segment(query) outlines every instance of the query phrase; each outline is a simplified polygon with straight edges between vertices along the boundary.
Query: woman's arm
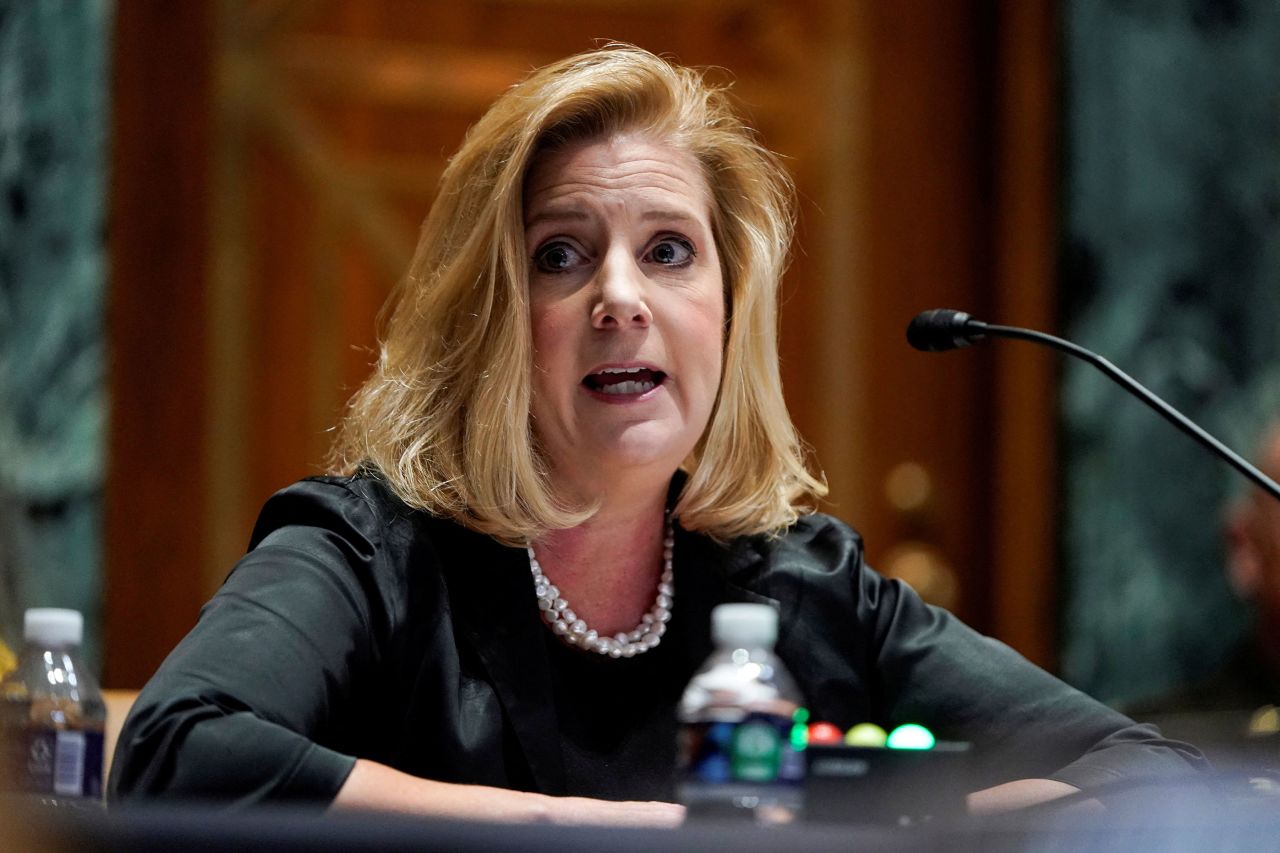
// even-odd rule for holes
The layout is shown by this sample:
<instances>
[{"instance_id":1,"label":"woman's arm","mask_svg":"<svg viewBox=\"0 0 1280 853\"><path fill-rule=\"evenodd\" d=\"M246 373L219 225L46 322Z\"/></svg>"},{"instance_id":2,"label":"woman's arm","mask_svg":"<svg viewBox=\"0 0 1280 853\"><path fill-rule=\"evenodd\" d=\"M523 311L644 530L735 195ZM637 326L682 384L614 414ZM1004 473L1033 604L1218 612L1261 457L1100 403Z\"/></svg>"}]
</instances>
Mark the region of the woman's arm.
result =
<instances>
[{"instance_id":1,"label":"woman's arm","mask_svg":"<svg viewBox=\"0 0 1280 853\"><path fill-rule=\"evenodd\" d=\"M859 537L837 520L815 515L781 539L757 590L780 600L793 628L779 643L794 671L807 676L809 701L836 719L849 707L866 720L892 725L913 721L931 729L942 739L973 744L963 771L977 811L1000 805L1046 801L1051 795L1133 781L1136 785L1181 778L1191 781L1208 765L1196 749L1164 738L1155 728L1139 725L1033 665L1004 644L976 633L950 614L926 604L907 585L885 579L865 566ZM795 602L788 617L787 602Z\"/></svg>"},{"instance_id":2,"label":"woman's arm","mask_svg":"<svg viewBox=\"0 0 1280 853\"><path fill-rule=\"evenodd\" d=\"M1015 801L1026 796L1030 805L1056 790L1068 793L1126 780L1137 782L1184 777L1190 779L1209 765L1194 747L1164 738L1154 727L1140 725L1036 667L999 641L979 635L946 612L925 605L910 589L863 570L861 580L865 603L876 626L877 665L885 686L887 718L932 723L946 739L970 741L976 752L969 769L981 793L976 805ZM1017 780L1015 789L1006 790L1001 778Z\"/></svg>"},{"instance_id":3,"label":"woman's arm","mask_svg":"<svg viewBox=\"0 0 1280 853\"><path fill-rule=\"evenodd\" d=\"M614 802L575 797L557 797L477 785L450 784L416 777L372 761L359 759L332 804L333 809L369 809L394 811L445 818L498 822L654 826L676 826L683 820L684 808L675 804L659 802Z\"/></svg>"},{"instance_id":4,"label":"woman's arm","mask_svg":"<svg viewBox=\"0 0 1280 853\"><path fill-rule=\"evenodd\" d=\"M242 806L270 800L328 804L351 771L363 721L353 714L353 699L372 687L388 615L376 577L379 521L358 496L337 485L305 481L276 495L265 505L250 553L244 557L212 600L202 610L197 624L170 654L140 694L120 734L108 791L113 799L180 797Z\"/></svg>"},{"instance_id":5,"label":"woman's arm","mask_svg":"<svg viewBox=\"0 0 1280 853\"><path fill-rule=\"evenodd\" d=\"M682 820L683 808L667 803L620 803L519 792L488 785L450 784L411 775L372 760L360 760L371 718L359 709L368 704L381 708L379 721L405 709L379 704L395 700L375 691L389 678L384 665L395 626L405 620L405 587L391 562L380 562L380 536L390 535L383 516L341 485L307 481L284 491L267 503L250 552L141 694L121 735L110 786L112 799L183 797L241 807L267 801L305 802L321 807L391 810L458 819L596 824L672 825ZM415 613L418 624L437 625L446 609L426 606ZM435 576L415 562L420 584Z\"/></svg>"}]
</instances>

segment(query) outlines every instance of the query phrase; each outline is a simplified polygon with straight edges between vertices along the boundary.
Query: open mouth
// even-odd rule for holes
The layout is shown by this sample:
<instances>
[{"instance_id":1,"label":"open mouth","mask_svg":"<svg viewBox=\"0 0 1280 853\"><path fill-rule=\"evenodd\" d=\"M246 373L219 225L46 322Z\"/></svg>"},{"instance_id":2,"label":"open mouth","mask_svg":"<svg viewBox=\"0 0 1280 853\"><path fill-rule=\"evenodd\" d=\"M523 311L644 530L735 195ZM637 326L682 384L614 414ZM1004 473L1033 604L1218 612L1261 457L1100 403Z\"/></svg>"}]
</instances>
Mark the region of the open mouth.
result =
<instances>
[{"instance_id":1,"label":"open mouth","mask_svg":"<svg viewBox=\"0 0 1280 853\"><path fill-rule=\"evenodd\" d=\"M643 394L662 384L667 375L661 371L643 367L630 368L609 368L587 375L581 382L590 390L609 395L636 395Z\"/></svg>"}]
</instances>

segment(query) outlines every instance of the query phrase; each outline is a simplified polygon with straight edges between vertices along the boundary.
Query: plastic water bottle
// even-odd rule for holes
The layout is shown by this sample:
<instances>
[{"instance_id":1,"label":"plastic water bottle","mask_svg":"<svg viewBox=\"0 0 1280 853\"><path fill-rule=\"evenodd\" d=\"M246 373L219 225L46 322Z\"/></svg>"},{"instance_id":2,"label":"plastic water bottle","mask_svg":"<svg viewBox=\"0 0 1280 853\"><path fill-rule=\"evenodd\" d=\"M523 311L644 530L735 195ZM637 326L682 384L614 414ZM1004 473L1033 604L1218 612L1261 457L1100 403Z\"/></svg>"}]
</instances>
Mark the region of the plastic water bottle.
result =
<instances>
[{"instance_id":1,"label":"plastic water bottle","mask_svg":"<svg viewBox=\"0 0 1280 853\"><path fill-rule=\"evenodd\" d=\"M773 651L777 633L777 612L764 604L728 604L717 607L712 615L715 650L688 684L679 706L680 730L681 797L691 818L747 818L766 824L790 822L799 813L802 803L804 772L803 701L790 675Z\"/></svg>"},{"instance_id":2,"label":"plastic water bottle","mask_svg":"<svg viewBox=\"0 0 1280 853\"><path fill-rule=\"evenodd\" d=\"M99 688L78 658L83 632L83 617L78 611L53 608L27 609L24 620L24 644L16 668L0 682L0 718L3 722L3 744L5 748L4 787L46 798L101 800L102 786L105 707Z\"/></svg>"}]
</instances>

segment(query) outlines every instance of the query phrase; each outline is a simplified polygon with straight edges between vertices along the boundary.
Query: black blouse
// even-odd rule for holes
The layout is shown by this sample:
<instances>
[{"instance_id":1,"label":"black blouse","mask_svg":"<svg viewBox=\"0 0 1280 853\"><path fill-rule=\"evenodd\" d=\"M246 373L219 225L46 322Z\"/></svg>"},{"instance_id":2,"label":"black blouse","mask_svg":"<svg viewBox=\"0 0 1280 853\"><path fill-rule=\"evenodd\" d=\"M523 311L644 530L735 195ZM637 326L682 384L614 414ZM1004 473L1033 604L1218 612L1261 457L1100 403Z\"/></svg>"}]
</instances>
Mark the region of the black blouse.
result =
<instances>
[{"instance_id":1,"label":"black blouse","mask_svg":"<svg viewBox=\"0 0 1280 853\"><path fill-rule=\"evenodd\" d=\"M678 640L676 623L659 646L634 658L613 659L569 647L548 631L547 638L554 700L568 791L604 799L675 801L676 729L675 710L684 686L671 678L673 641Z\"/></svg>"},{"instance_id":2,"label":"black blouse","mask_svg":"<svg viewBox=\"0 0 1280 853\"><path fill-rule=\"evenodd\" d=\"M1119 779L1187 773L1203 764L1199 753L1131 720L1073 689L865 566L858 534L830 516L807 515L781 537L745 537L724 545L677 528L674 564L676 592L671 626L660 647L631 659L597 658L560 645L540 619L525 552L403 505L375 476L308 479L279 492L264 507L247 554L140 695L120 737L109 787L114 798L178 795L241 804L272 800L331 801L359 756L435 780L607 798L671 798L674 792L675 708L684 685L711 650L710 610L725 601L770 602L780 609L779 655L791 671L815 718L838 724L922 722L943 739L972 741L980 758L972 788L1030 776L1047 776L1084 788Z\"/></svg>"}]
</instances>

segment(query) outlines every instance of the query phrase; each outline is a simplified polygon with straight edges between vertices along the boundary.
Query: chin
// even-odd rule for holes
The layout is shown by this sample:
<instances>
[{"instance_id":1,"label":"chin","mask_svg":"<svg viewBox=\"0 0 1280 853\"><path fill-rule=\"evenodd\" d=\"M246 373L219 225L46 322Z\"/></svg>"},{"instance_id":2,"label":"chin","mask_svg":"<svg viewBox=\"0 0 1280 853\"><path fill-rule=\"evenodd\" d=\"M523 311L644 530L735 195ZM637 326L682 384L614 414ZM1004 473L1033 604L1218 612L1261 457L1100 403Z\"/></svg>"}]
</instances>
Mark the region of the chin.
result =
<instances>
[{"instance_id":1,"label":"chin","mask_svg":"<svg viewBox=\"0 0 1280 853\"><path fill-rule=\"evenodd\" d=\"M654 424L639 428L633 427L617 437L610 447L602 448L602 455L610 461L611 465L620 468L660 468L672 474L688 456L696 443L698 436L689 436L682 434L672 434L670 430L649 429Z\"/></svg>"}]
</instances>

